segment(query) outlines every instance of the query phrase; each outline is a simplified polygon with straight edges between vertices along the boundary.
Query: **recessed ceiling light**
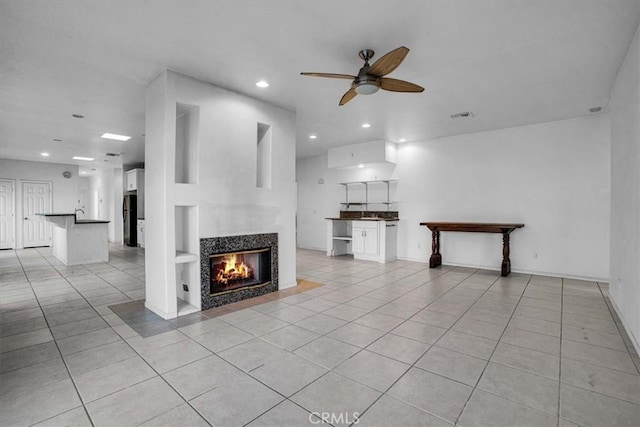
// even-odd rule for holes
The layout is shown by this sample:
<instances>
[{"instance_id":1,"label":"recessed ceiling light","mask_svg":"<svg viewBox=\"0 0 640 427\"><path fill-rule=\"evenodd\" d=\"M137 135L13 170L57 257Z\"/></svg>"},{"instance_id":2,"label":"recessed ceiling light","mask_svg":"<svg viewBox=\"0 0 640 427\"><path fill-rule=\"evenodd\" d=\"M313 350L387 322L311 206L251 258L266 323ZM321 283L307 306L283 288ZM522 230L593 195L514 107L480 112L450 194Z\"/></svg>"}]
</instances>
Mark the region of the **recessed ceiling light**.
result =
<instances>
[{"instance_id":1,"label":"recessed ceiling light","mask_svg":"<svg viewBox=\"0 0 640 427\"><path fill-rule=\"evenodd\" d=\"M364 166L364 164L360 164L359 163L358 168L363 168Z\"/></svg>"},{"instance_id":2,"label":"recessed ceiling light","mask_svg":"<svg viewBox=\"0 0 640 427\"><path fill-rule=\"evenodd\" d=\"M80 174L84 174L83 175L87 173L86 171L80 171Z\"/></svg>"},{"instance_id":3,"label":"recessed ceiling light","mask_svg":"<svg viewBox=\"0 0 640 427\"><path fill-rule=\"evenodd\" d=\"M72 114L72 117L76 118L81 119L85 117L84 115L76 114Z\"/></svg>"},{"instance_id":4,"label":"recessed ceiling light","mask_svg":"<svg viewBox=\"0 0 640 427\"><path fill-rule=\"evenodd\" d=\"M53 141L56 142L62 142L63 140L58 138L54 138Z\"/></svg>"},{"instance_id":5,"label":"recessed ceiling light","mask_svg":"<svg viewBox=\"0 0 640 427\"><path fill-rule=\"evenodd\" d=\"M402 142L400 143L405 142L406 142L406 139L404 138L400 138L398 142Z\"/></svg>"},{"instance_id":6,"label":"recessed ceiling light","mask_svg":"<svg viewBox=\"0 0 640 427\"><path fill-rule=\"evenodd\" d=\"M363 128L370 128L371 126L372 125L368 123L364 123L360 126Z\"/></svg>"},{"instance_id":7,"label":"recessed ceiling light","mask_svg":"<svg viewBox=\"0 0 640 427\"><path fill-rule=\"evenodd\" d=\"M50 156L50 154L46 152L42 152L41 154L40 152L41 156L46 157Z\"/></svg>"},{"instance_id":8,"label":"recessed ceiling light","mask_svg":"<svg viewBox=\"0 0 640 427\"><path fill-rule=\"evenodd\" d=\"M109 133L105 133L100 137L106 139L110 139L120 141L127 141L132 138L129 136L115 134Z\"/></svg>"},{"instance_id":9,"label":"recessed ceiling light","mask_svg":"<svg viewBox=\"0 0 640 427\"><path fill-rule=\"evenodd\" d=\"M265 88L269 87L269 83L264 80L259 80L261 81L256 82L256 86L260 88Z\"/></svg>"},{"instance_id":10,"label":"recessed ceiling light","mask_svg":"<svg viewBox=\"0 0 640 427\"><path fill-rule=\"evenodd\" d=\"M309 139L317 139L317 135L313 134L309 136Z\"/></svg>"},{"instance_id":11,"label":"recessed ceiling light","mask_svg":"<svg viewBox=\"0 0 640 427\"><path fill-rule=\"evenodd\" d=\"M92 161L96 159L93 158L77 156L74 156L73 159L76 160Z\"/></svg>"}]
</instances>

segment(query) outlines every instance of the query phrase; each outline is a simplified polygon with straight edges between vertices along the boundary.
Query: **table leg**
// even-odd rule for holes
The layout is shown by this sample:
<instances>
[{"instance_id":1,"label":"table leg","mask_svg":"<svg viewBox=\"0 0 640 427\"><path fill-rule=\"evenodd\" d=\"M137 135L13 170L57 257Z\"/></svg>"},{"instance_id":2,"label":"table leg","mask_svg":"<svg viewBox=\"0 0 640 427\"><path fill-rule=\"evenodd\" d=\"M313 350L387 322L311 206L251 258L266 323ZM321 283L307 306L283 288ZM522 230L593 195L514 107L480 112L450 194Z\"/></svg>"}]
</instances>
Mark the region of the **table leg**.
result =
<instances>
[{"instance_id":1,"label":"table leg","mask_svg":"<svg viewBox=\"0 0 640 427\"><path fill-rule=\"evenodd\" d=\"M509 231L503 231L503 259L501 269L501 276L505 277L509 275L511 271L510 257L509 235Z\"/></svg>"},{"instance_id":2,"label":"table leg","mask_svg":"<svg viewBox=\"0 0 640 427\"><path fill-rule=\"evenodd\" d=\"M440 250L440 231L432 231L432 252L431 256L429 260L429 264L430 268L434 268L440 266L442 261Z\"/></svg>"}]
</instances>

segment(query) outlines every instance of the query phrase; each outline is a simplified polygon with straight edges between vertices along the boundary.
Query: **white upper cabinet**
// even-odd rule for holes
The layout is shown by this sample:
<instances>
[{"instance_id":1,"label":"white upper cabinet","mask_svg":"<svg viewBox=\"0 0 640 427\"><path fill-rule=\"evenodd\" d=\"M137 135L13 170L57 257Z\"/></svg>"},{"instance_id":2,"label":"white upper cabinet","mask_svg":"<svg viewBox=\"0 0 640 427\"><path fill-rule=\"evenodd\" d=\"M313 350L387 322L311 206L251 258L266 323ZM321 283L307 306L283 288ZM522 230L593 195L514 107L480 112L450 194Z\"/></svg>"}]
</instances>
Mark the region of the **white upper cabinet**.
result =
<instances>
[{"instance_id":1,"label":"white upper cabinet","mask_svg":"<svg viewBox=\"0 0 640 427\"><path fill-rule=\"evenodd\" d=\"M126 172L126 191L135 191L144 189L144 169L133 169Z\"/></svg>"}]
</instances>

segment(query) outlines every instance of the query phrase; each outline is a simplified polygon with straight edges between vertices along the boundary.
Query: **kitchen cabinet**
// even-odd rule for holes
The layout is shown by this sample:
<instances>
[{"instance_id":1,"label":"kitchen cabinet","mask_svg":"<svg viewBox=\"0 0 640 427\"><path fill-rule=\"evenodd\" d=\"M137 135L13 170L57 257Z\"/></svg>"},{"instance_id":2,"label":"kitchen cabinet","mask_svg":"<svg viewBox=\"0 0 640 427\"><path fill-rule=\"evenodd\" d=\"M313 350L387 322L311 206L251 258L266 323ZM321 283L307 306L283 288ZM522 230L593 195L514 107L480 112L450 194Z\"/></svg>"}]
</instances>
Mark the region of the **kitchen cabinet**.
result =
<instances>
[{"instance_id":1,"label":"kitchen cabinet","mask_svg":"<svg viewBox=\"0 0 640 427\"><path fill-rule=\"evenodd\" d=\"M144 235L145 225L145 221L138 218L137 223L137 245L140 247L144 248L145 246Z\"/></svg>"},{"instance_id":2,"label":"kitchen cabinet","mask_svg":"<svg viewBox=\"0 0 640 427\"><path fill-rule=\"evenodd\" d=\"M349 248L355 259L374 261L382 263L393 261L397 259L397 220L369 220L334 218L328 218L327 237L327 256L337 256L349 253Z\"/></svg>"},{"instance_id":3,"label":"kitchen cabinet","mask_svg":"<svg viewBox=\"0 0 640 427\"><path fill-rule=\"evenodd\" d=\"M352 239L352 250L354 254L372 256L377 256L379 252L378 226L380 221L356 221L352 227L353 232Z\"/></svg>"},{"instance_id":4,"label":"kitchen cabinet","mask_svg":"<svg viewBox=\"0 0 640 427\"><path fill-rule=\"evenodd\" d=\"M126 191L135 191L144 189L144 169L133 169L126 172Z\"/></svg>"}]
</instances>

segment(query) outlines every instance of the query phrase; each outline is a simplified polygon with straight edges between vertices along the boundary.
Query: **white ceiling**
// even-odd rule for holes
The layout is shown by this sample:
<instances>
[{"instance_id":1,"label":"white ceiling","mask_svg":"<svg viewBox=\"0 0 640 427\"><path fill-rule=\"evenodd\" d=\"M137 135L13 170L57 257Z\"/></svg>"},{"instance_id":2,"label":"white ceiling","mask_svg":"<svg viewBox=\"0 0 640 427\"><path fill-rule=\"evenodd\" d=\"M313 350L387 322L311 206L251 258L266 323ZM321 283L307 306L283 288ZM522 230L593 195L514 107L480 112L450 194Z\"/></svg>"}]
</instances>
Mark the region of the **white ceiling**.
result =
<instances>
[{"instance_id":1,"label":"white ceiling","mask_svg":"<svg viewBox=\"0 0 640 427\"><path fill-rule=\"evenodd\" d=\"M606 106L612 85L640 18L640 0L506 1L148 1L0 1L0 157L104 167L144 161L144 88L161 69L168 68L297 111L297 157L324 154L329 147L374 140L410 141L548 121L587 115L590 107ZM359 96L341 108L338 100L349 87L349 81L299 76L300 71L311 71L355 74L362 64L357 51L368 47L376 51L375 59L402 44L412 49L404 62L390 77L412 81L426 88L423 94L402 94L381 91L371 96ZM130 142L110 142L99 138L103 131L133 136ZM467 120L451 120L449 115L471 110L477 117ZM96 157L93 163L71 161L73 155ZM254 83L265 78L272 86L259 90ZM104 157L106 152L125 153L117 158ZM363 121L373 124L369 129L361 129ZM83 114L85 119L72 119L72 114ZM311 132L319 136L314 141L307 139ZM52 155L45 159L39 155L44 150Z\"/></svg>"}]
</instances>

